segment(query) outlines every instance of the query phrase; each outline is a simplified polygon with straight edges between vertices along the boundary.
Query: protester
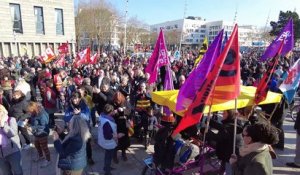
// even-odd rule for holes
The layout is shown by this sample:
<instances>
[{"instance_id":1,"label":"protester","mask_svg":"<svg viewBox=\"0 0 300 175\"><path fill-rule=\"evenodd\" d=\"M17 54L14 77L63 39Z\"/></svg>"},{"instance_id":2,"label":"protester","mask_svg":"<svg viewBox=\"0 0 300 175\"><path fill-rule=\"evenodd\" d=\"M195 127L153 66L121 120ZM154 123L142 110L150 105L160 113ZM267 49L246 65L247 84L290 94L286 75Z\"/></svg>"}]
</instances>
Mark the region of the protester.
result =
<instances>
[{"instance_id":1,"label":"protester","mask_svg":"<svg viewBox=\"0 0 300 175\"><path fill-rule=\"evenodd\" d=\"M86 122L89 127L90 119L90 112L89 108L86 103L82 98L80 93L78 92L74 92L70 100L70 105L65 112L64 120L67 124L74 116L79 116L83 118ZM86 152L88 163L92 165L94 162L92 158L92 152L91 143L91 139L88 139L87 141Z\"/></svg>"},{"instance_id":2,"label":"protester","mask_svg":"<svg viewBox=\"0 0 300 175\"><path fill-rule=\"evenodd\" d=\"M30 115L27 110L28 103L24 94L19 90L17 90L13 92L12 104L10 108L8 113L10 117L14 117L16 120L18 124L18 131L21 132L21 133L25 140L25 144L23 145L23 149L27 149L30 148L31 144L30 137L27 128L28 121L30 117Z\"/></svg>"},{"instance_id":3,"label":"protester","mask_svg":"<svg viewBox=\"0 0 300 175\"><path fill-rule=\"evenodd\" d=\"M111 162L112 160L116 150L118 139L124 136L124 133L117 134L117 126L113 117L115 113L114 108L111 104L106 104L103 109L103 113L101 113L100 118L100 123L98 131L98 143L105 151L104 161L104 165L103 170L105 171L105 175L111 175L111 169L112 171Z\"/></svg>"},{"instance_id":4,"label":"protester","mask_svg":"<svg viewBox=\"0 0 300 175\"><path fill-rule=\"evenodd\" d=\"M55 124L54 119L55 118L54 114L57 110L57 101L58 101L57 97L56 92L53 86L53 82L52 80L48 80L47 82L46 80L46 87L43 94L42 93L43 101L43 105L49 116L49 127L52 128L53 128Z\"/></svg>"},{"instance_id":5,"label":"protester","mask_svg":"<svg viewBox=\"0 0 300 175\"><path fill-rule=\"evenodd\" d=\"M50 130L49 129L49 116L42 106L36 102L30 102L28 106L28 112L32 115L31 122L32 133L34 137L34 144L36 148L38 153L38 157L33 161L37 162L43 160L43 162L41 166L43 168L49 166L51 163L50 158L50 154L48 146L48 138Z\"/></svg>"},{"instance_id":6,"label":"protester","mask_svg":"<svg viewBox=\"0 0 300 175\"><path fill-rule=\"evenodd\" d=\"M230 159L230 163L232 164L233 170L233 175L255 175L253 174L262 175L271 175L273 172L272 158L270 152L270 145L274 144L278 142L278 132L276 128L267 123L255 123L257 124L247 126L243 131L243 136L244 146L240 148L239 152L239 156L232 155Z\"/></svg>"},{"instance_id":7,"label":"protester","mask_svg":"<svg viewBox=\"0 0 300 175\"><path fill-rule=\"evenodd\" d=\"M125 161L129 160L128 159L126 154L126 150L130 145L130 141L128 133L128 129L130 120L131 109L128 101L127 101L122 93L118 91L119 92L116 92L113 98L113 104L115 111L115 113L113 117L115 120L117 127L117 133L121 133L125 135L124 136L118 139L118 145L113 159L115 163L116 163L120 162L118 160L117 151L120 150L122 151L122 159Z\"/></svg>"},{"instance_id":8,"label":"protester","mask_svg":"<svg viewBox=\"0 0 300 175\"><path fill-rule=\"evenodd\" d=\"M13 174L16 175L23 175L22 165L21 158L21 150L20 139L18 135L18 126L15 118L11 117L8 116L8 113L6 109L1 105L0 106L0 153L1 151L0 158L0 174L5 175Z\"/></svg>"},{"instance_id":9,"label":"protester","mask_svg":"<svg viewBox=\"0 0 300 175\"><path fill-rule=\"evenodd\" d=\"M0 105L3 105L7 111L8 111L10 107L10 103L9 102L3 93L5 92L3 91L2 87L0 87Z\"/></svg>"},{"instance_id":10,"label":"protester","mask_svg":"<svg viewBox=\"0 0 300 175\"><path fill-rule=\"evenodd\" d=\"M219 131L217 133L216 135L213 131L209 130L207 134L207 139L210 141L216 142L216 153L217 157L221 160L221 173L225 171L227 175L232 173L231 167L229 163L229 160L233 152L234 134L234 125L236 116L235 114L235 110L225 110L227 111L223 111L222 119L222 123L218 123L217 121L213 120L210 121L210 127ZM242 125L240 121L237 124L236 144L235 147L237 153L239 153L239 150L242 145Z\"/></svg>"},{"instance_id":11,"label":"protester","mask_svg":"<svg viewBox=\"0 0 300 175\"><path fill-rule=\"evenodd\" d=\"M81 175L83 171L87 164L86 151L86 143L87 141L91 136L89 129L86 122L82 117L78 116L73 116L75 117L72 117L68 124L68 130L69 128L68 134L61 141L58 134L55 130L53 133L54 146L59 155L58 167L62 170L62 175ZM64 133L59 133L62 134Z\"/></svg>"},{"instance_id":12,"label":"protester","mask_svg":"<svg viewBox=\"0 0 300 175\"><path fill-rule=\"evenodd\" d=\"M300 110L297 114L297 116L294 126L295 131L296 129L296 146L295 153L296 155L293 162L290 162L286 163L287 166L295 168L300 168Z\"/></svg>"}]
</instances>

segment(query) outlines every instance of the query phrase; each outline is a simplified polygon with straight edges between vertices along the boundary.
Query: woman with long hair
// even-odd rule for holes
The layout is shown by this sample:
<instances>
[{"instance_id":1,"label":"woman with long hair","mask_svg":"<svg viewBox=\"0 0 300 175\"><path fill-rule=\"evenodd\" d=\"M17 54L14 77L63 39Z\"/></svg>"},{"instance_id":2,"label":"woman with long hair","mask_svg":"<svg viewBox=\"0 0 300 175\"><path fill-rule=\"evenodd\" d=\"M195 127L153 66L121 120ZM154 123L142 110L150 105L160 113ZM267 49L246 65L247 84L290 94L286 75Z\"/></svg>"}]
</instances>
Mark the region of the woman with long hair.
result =
<instances>
[{"instance_id":1,"label":"woman with long hair","mask_svg":"<svg viewBox=\"0 0 300 175\"><path fill-rule=\"evenodd\" d=\"M27 108L28 112L30 113L32 118L31 121L32 134L34 135L34 144L37 150L38 154L37 160L33 160L36 162L42 160L44 160L41 166L42 167L46 167L51 164L50 159L50 154L48 146L48 138L50 130L49 129L49 116L48 114L42 106L36 102L30 102Z\"/></svg>"},{"instance_id":2,"label":"woman with long hair","mask_svg":"<svg viewBox=\"0 0 300 175\"><path fill-rule=\"evenodd\" d=\"M124 96L120 91L116 92L113 98L113 105L116 112L115 112L114 116L113 116L117 125L117 133L122 133L125 135L119 139L117 149L114 156L114 162L118 164L117 150L121 150L122 152L122 159L125 161L127 161L126 150L130 145L130 141L128 133L129 121L130 123L129 118L131 113L131 109L128 101L126 101L125 96Z\"/></svg>"},{"instance_id":3,"label":"woman with long hair","mask_svg":"<svg viewBox=\"0 0 300 175\"><path fill-rule=\"evenodd\" d=\"M56 150L59 154L58 168L62 169L62 174L65 175L81 175L83 171L87 164L86 151L86 144L91 135L89 131L89 128L85 120L81 117L77 115L74 115L68 124L69 132L62 141L61 139L60 141L58 133L54 130L53 136L54 142L54 146Z\"/></svg>"}]
</instances>

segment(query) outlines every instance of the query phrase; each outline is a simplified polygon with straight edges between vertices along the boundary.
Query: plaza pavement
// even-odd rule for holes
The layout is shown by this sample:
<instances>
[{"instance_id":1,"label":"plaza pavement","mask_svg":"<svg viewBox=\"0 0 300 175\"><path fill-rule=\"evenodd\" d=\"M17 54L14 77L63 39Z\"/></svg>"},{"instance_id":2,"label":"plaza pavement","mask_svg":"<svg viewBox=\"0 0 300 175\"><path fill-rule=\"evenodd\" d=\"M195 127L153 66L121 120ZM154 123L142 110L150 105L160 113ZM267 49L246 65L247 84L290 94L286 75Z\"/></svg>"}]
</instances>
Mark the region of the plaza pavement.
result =
<instances>
[{"instance_id":1,"label":"plaza pavement","mask_svg":"<svg viewBox=\"0 0 300 175\"><path fill-rule=\"evenodd\" d=\"M279 158L273 161L274 165L274 170L273 174L278 175L286 175L290 174L296 175L300 175L300 169L296 169L287 167L285 165L286 162L292 161L295 156L295 149L296 133L293 127L293 123L290 118L286 118L284 123L285 135L285 147L284 151L275 150ZM130 147L128 151L128 161L124 162L120 157L119 164L112 163L112 167L117 168L111 172L114 175L137 175L141 174L142 169L144 166L142 160L153 152L153 146L151 145L146 152L144 148L141 144L135 143L134 138ZM51 165L45 168L40 168L41 163L36 163L32 161L37 155L36 151L33 147L28 150L22 150L22 159L23 165L24 175L56 175L56 165L57 155L53 147L52 132L49 138L49 148L51 153L51 157L52 161ZM93 146L93 158L96 163L92 166L88 166L85 170L85 175L100 175L104 174L102 170L103 165L104 151L98 146L96 141L97 137L97 128L93 128L92 134L94 139ZM194 174L190 171L186 173L187 175ZM119 158L121 153L119 151ZM196 169L192 171L196 172Z\"/></svg>"}]
</instances>

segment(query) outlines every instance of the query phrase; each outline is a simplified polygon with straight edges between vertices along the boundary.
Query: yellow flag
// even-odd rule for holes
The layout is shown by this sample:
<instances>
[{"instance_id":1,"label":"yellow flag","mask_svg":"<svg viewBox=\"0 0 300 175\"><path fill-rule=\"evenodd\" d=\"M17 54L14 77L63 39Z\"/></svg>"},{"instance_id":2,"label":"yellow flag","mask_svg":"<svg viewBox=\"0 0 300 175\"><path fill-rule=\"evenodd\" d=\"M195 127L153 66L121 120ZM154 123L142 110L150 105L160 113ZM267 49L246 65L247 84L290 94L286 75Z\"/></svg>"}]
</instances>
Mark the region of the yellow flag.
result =
<instances>
[{"instance_id":1,"label":"yellow flag","mask_svg":"<svg viewBox=\"0 0 300 175\"><path fill-rule=\"evenodd\" d=\"M195 61L194 66L195 68L197 66L200 61L203 57L208 48L208 40L206 36L205 38L200 49L198 57Z\"/></svg>"}]
</instances>

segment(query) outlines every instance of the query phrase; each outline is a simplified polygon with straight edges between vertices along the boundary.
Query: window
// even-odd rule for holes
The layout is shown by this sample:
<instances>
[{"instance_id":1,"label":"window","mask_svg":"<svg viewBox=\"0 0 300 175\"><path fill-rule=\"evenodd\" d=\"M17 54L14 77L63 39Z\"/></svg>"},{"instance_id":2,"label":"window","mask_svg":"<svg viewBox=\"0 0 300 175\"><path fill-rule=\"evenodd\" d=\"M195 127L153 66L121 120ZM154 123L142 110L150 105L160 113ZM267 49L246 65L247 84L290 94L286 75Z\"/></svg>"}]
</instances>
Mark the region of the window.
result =
<instances>
[{"instance_id":1,"label":"window","mask_svg":"<svg viewBox=\"0 0 300 175\"><path fill-rule=\"evenodd\" d=\"M18 33L23 33L22 24L21 14L20 5L18 4L10 4L11 18L13 26L13 32Z\"/></svg>"},{"instance_id":2,"label":"window","mask_svg":"<svg viewBox=\"0 0 300 175\"><path fill-rule=\"evenodd\" d=\"M45 34L44 27L43 9L42 7L36 7L35 5L34 10L35 19L36 27L36 33L39 34Z\"/></svg>"},{"instance_id":3,"label":"window","mask_svg":"<svg viewBox=\"0 0 300 175\"><path fill-rule=\"evenodd\" d=\"M64 31L63 16L63 10L61 9L55 9L55 14L56 30L56 34L59 35L64 35Z\"/></svg>"}]
</instances>

